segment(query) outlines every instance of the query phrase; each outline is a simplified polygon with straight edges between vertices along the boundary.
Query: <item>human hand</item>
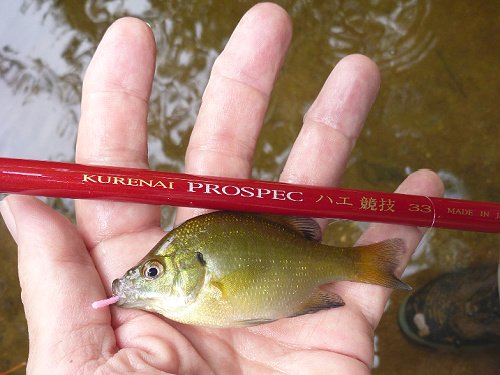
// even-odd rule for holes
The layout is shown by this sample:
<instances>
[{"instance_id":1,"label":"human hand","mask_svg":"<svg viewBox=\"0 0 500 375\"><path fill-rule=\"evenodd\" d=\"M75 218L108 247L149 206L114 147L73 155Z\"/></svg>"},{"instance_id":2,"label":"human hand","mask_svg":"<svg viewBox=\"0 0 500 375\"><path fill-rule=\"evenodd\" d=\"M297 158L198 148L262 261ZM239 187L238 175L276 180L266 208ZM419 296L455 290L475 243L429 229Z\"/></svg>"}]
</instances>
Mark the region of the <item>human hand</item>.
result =
<instances>
[{"instance_id":1,"label":"human hand","mask_svg":"<svg viewBox=\"0 0 500 375\"><path fill-rule=\"evenodd\" d=\"M330 286L347 302L344 307L248 328L228 329L211 329L180 324L143 311L123 309L114 306L96 311L89 304L110 294L111 281L136 263L165 234L160 227L160 208L155 206L99 201L78 201L76 205L77 226L73 226L66 218L32 197L10 196L2 202L2 215L19 247L19 273L30 338L28 372L57 374L162 373L198 374L279 373L349 374L368 373L372 363L374 330L380 319L390 291L380 286L343 282ZM283 61L292 34L288 16L277 5L261 4L251 9L241 21L225 49L215 63L186 155L186 173L245 178L250 177L252 157L273 84ZM81 118L75 160L79 163L147 168L147 143L146 120L155 59L155 46L151 31L143 22L129 18L117 21L106 33L89 67L84 81ZM379 76L374 64L363 56L348 56L337 65L304 119L304 125L293 147L280 180L299 184L336 185L378 90ZM400 275L422 235L420 228L373 223L360 239L364 244L398 236L405 241L407 250L398 269ZM409 176L397 191L411 194L440 195L443 188L437 176L430 171L419 171ZM198 210L178 209L177 223L197 214Z\"/></svg>"}]
</instances>

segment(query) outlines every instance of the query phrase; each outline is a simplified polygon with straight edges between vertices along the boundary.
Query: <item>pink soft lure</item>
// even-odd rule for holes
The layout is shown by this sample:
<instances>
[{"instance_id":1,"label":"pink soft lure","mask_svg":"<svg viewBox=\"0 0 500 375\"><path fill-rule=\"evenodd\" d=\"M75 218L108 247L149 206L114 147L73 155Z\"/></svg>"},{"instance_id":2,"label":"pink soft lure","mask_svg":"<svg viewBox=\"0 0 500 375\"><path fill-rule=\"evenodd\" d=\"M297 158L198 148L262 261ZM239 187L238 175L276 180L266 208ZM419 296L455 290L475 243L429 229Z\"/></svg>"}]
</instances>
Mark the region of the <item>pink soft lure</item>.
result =
<instances>
[{"instance_id":1,"label":"pink soft lure","mask_svg":"<svg viewBox=\"0 0 500 375\"><path fill-rule=\"evenodd\" d=\"M95 309L103 308L103 307L114 304L115 303L119 300L119 297L117 296L113 296L111 297L103 300L99 300L92 303L92 307Z\"/></svg>"}]
</instances>

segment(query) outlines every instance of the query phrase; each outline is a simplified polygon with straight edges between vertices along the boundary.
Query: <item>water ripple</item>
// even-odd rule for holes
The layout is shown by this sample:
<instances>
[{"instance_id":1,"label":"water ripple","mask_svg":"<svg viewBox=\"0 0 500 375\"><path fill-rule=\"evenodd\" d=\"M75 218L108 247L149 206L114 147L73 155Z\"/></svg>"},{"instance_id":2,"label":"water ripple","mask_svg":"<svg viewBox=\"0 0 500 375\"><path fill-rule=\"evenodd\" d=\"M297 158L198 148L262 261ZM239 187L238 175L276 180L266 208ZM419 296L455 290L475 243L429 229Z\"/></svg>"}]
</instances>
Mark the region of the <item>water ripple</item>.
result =
<instances>
[{"instance_id":1,"label":"water ripple","mask_svg":"<svg viewBox=\"0 0 500 375\"><path fill-rule=\"evenodd\" d=\"M381 69L390 69L396 71L406 70L424 59L435 47L437 40L432 31L428 26L428 17L431 11L431 2L427 0L400 0L398 1L376 1L366 2L338 1L333 23L330 29L329 43L339 58L354 52L360 52L366 54L376 61Z\"/></svg>"}]
</instances>

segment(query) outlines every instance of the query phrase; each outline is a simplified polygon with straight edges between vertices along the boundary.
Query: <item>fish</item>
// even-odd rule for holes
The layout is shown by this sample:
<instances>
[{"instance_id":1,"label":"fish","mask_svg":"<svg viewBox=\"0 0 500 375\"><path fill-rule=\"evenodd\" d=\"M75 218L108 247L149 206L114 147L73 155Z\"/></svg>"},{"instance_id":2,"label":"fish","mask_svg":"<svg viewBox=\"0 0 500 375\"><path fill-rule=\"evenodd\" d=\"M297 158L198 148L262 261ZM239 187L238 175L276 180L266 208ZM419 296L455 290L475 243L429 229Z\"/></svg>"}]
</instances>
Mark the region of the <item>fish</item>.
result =
<instances>
[{"instance_id":1,"label":"fish","mask_svg":"<svg viewBox=\"0 0 500 375\"><path fill-rule=\"evenodd\" d=\"M321 230L315 219L225 211L217 211L195 217L185 222L165 235L138 264L112 283L113 296L107 304L116 302L117 306L140 309L156 313L168 319L187 324L209 327L246 327L316 312L345 305L342 297L320 287L335 281L348 281L374 284L390 288L411 289L408 285L396 277L394 273L404 249L404 241L396 238L365 246L345 247L334 247L321 243Z\"/></svg>"}]
</instances>

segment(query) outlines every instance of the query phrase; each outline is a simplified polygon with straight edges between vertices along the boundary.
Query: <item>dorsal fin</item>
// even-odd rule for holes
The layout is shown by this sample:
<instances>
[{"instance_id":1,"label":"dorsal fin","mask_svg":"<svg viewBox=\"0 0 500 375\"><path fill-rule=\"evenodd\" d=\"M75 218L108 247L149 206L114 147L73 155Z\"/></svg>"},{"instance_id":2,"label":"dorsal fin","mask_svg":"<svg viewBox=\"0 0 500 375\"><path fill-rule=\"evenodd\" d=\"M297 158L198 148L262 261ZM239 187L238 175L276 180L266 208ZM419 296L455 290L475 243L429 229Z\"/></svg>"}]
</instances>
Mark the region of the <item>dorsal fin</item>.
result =
<instances>
[{"instance_id":1,"label":"dorsal fin","mask_svg":"<svg viewBox=\"0 0 500 375\"><path fill-rule=\"evenodd\" d=\"M293 230L301 235L305 238L310 240L319 241L321 240L322 234L321 229L318 224L314 219L308 217L288 216L266 214L262 215L269 220L277 222Z\"/></svg>"}]
</instances>

